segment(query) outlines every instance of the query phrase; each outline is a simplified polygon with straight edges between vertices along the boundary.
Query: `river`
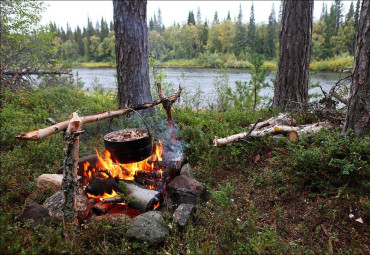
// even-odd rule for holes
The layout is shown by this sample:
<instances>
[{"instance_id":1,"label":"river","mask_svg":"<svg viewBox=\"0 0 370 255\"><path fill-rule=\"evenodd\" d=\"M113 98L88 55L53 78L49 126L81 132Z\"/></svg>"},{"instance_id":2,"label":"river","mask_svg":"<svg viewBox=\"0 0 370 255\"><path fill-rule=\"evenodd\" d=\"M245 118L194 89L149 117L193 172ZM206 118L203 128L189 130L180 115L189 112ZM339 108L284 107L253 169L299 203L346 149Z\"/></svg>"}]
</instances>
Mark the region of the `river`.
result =
<instances>
[{"instance_id":1,"label":"river","mask_svg":"<svg viewBox=\"0 0 370 255\"><path fill-rule=\"evenodd\" d=\"M188 95L193 95L200 90L205 97L211 97L215 95L214 82L217 77L220 77L220 69L204 68L164 68L163 70L167 76L166 76L163 81L173 84L176 89L180 83ZM93 83L98 81L105 89L110 90L116 89L116 80L115 76L116 72L116 68L76 68L72 70L76 78L77 73L81 80L85 84L83 88L85 90L91 88ZM324 72L319 73L311 73L311 79L313 83L319 82L325 91L329 91L332 86L340 79L340 73ZM235 81L250 81L251 76L246 69L229 69L224 72L228 78L228 83L231 88L235 88ZM265 96L272 97L273 93L272 80L276 75L271 71L265 80L272 86L261 90L261 95ZM312 88L309 93L321 92L319 88Z\"/></svg>"}]
</instances>

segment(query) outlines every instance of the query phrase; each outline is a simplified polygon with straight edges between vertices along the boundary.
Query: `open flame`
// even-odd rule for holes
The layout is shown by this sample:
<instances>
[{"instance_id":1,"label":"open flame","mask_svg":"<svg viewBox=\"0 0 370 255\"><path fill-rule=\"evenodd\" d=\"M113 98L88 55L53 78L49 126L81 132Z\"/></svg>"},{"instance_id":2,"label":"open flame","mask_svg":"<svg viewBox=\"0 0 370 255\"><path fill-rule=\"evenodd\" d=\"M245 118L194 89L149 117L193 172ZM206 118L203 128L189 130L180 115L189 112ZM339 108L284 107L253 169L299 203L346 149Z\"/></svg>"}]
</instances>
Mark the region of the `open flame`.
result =
<instances>
[{"instance_id":1,"label":"open flame","mask_svg":"<svg viewBox=\"0 0 370 255\"><path fill-rule=\"evenodd\" d=\"M104 157L95 149L97 155L98 161L95 167L91 167L89 162L85 162L83 165L84 168L83 177L86 183L93 178L99 177L104 179L109 178L118 178L124 180L134 180L134 176L136 171L140 170L153 171L155 168L153 161L162 161L163 148L162 144L159 140L159 144L155 144L155 149L151 156L141 161L127 164L122 164L117 162L113 162L110 152L107 150L105 150ZM100 199L119 196L113 189L112 194L105 193L102 195L95 196L91 194L87 194L89 198L95 198ZM150 189L154 189L154 185L153 187L149 187Z\"/></svg>"}]
</instances>

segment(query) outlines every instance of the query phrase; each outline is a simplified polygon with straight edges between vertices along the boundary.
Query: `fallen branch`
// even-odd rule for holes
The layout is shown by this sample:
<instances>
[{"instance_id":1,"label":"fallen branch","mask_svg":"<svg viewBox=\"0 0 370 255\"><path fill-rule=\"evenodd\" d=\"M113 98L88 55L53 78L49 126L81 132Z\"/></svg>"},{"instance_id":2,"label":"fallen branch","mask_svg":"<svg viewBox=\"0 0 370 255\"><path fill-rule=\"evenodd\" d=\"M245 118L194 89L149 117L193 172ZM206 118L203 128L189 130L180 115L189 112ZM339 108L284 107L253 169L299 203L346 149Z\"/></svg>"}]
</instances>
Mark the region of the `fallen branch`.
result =
<instances>
[{"instance_id":1,"label":"fallen branch","mask_svg":"<svg viewBox=\"0 0 370 255\"><path fill-rule=\"evenodd\" d=\"M180 96L182 89L180 85L178 92L169 97L156 100L151 102L127 108L119 109L121 110L112 111L101 113L95 115L80 117L82 125L85 124L92 123L104 120L110 118L116 117L128 114L132 112L132 110L141 110L149 108L167 101L174 101ZM48 127L46 128L33 131L22 134L15 136L19 139L28 140L39 140L59 132L67 128L69 120L67 120Z\"/></svg>"},{"instance_id":2,"label":"fallen branch","mask_svg":"<svg viewBox=\"0 0 370 255\"><path fill-rule=\"evenodd\" d=\"M265 121L261 122L260 122L255 126L255 130L260 130L265 127L270 126L270 127L278 125L291 126L295 126L297 123L295 119L291 117L287 117L289 116L285 113L280 113L277 117L273 117ZM250 124L251 129L255 124Z\"/></svg>"},{"instance_id":3,"label":"fallen branch","mask_svg":"<svg viewBox=\"0 0 370 255\"><path fill-rule=\"evenodd\" d=\"M291 136L291 139L296 140L295 133L297 135L311 132L314 133L318 132L320 129L324 128L329 129L333 127L332 123L324 122L321 122L313 124L296 127L288 126L275 126L262 130L258 131L246 132L237 134L223 138L215 137L213 142L214 146L223 146L229 144L234 143L242 139L244 139L248 136L253 137L261 137L265 135L287 134Z\"/></svg>"},{"instance_id":4,"label":"fallen branch","mask_svg":"<svg viewBox=\"0 0 370 255\"><path fill-rule=\"evenodd\" d=\"M1 74L4 75L14 76L15 77L27 75L63 75L61 74L68 75L73 75L72 72L72 70L62 71L46 71L35 69L7 69L9 70L0 69Z\"/></svg>"}]
</instances>

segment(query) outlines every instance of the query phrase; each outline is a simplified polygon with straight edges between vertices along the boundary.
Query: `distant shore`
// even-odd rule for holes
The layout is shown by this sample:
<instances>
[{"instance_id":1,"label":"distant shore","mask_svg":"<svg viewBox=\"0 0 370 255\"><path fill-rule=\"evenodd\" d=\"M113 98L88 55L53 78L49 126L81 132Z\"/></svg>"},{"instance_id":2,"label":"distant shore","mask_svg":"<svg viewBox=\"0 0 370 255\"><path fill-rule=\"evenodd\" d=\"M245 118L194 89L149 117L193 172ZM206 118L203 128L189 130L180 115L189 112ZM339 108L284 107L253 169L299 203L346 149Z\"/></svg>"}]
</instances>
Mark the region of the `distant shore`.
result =
<instances>
[{"instance_id":1,"label":"distant shore","mask_svg":"<svg viewBox=\"0 0 370 255\"><path fill-rule=\"evenodd\" d=\"M218 61L219 64L215 64L203 63L200 59L175 59L163 62L160 62L159 67L190 67L205 68L242 68L249 69L251 66L248 61L236 60L232 61L222 60ZM310 64L310 71L324 71L333 72L348 71L352 69L353 63L353 56L348 56L346 57L338 57L331 59L327 60L313 61ZM114 68L116 67L115 63L111 62L79 62L64 62L61 64L65 67L72 68ZM263 67L274 71L277 67L277 62L271 61L265 61Z\"/></svg>"}]
</instances>

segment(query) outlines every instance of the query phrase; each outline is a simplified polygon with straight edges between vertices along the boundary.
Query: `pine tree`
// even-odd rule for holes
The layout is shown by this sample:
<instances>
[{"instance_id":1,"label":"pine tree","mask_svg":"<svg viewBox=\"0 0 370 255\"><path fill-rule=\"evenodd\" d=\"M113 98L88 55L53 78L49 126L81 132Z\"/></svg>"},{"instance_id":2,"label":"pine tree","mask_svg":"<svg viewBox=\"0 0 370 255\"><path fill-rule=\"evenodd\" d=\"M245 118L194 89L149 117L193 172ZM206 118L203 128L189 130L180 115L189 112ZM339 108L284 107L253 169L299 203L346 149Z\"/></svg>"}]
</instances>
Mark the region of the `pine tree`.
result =
<instances>
[{"instance_id":1,"label":"pine tree","mask_svg":"<svg viewBox=\"0 0 370 255\"><path fill-rule=\"evenodd\" d=\"M227 19L225 20L231 20L230 11L228 11Z\"/></svg>"},{"instance_id":2,"label":"pine tree","mask_svg":"<svg viewBox=\"0 0 370 255\"><path fill-rule=\"evenodd\" d=\"M238 56L240 55L242 51L244 51L247 45L247 32L245 27L243 23L242 22L243 17L241 5L240 5L239 9L239 13L237 19L237 20L234 26L235 27L235 31L232 43L232 48L235 55Z\"/></svg>"},{"instance_id":3,"label":"pine tree","mask_svg":"<svg viewBox=\"0 0 370 255\"><path fill-rule=\"evenodd\" d=\"M103 17L101 18L100 27L100 40L102 43L104 39L108 37L109 33L109 30L107 22L105 21Z\"/></svg>"},{"instance_id":4,"label":"pine tree","mask_svg":"<svg viewBox=\"0 0 370 255\"><path fill-rule=\"evenodd\" d=\"M277 39L277 23L275 15L275 10L274 5L273 3L271 13L268 20L267 32L266 53L266 57L272 59L275 57L275 47Z\"/></svg>"},{"instance_id":5,"label":"pine tree","mask_svg":"<svg viewBox=\"0 0 370 255\"><path fill-rule=\"evenodd\" d=\"M159 7L158 10L158 16L156 29L158 33L161 33L162 31L162 20L161 11Z\"/></svg>"},{"instance_id":6,"label":"pine tree","mask_svg":"<svg viewBox=\"0 0 370 255\"><path fill-rule=\"evenodd\" d=\"M321 14L320 19L321 20L326 20L326 19L328 15L327 9L327 5L324 1Z\"/></svg>"},{"instance_id":7,"label":"pine tree","mask_svg":"<svg viewBox=\"0 0 370 255\"><path fill-rule=\"evenodd\" d=\"M152 16L149 21L149 29L150 31L154 30L154 22Z\"/></svg>"},{"instance_id":8,"label":"pine tree","mask_svg":"<svg viewBox=\"0 0 370 255\"><path fill-rule=\"evenodd\" d=\"M201 12L199 6L197 9L197 18L198 24L201 20Z\"/></svg>"},{"instance_id":9,"label":"pine tree","mask_svg":"<svg viewBox=\"0 0 370 255\"><path fill-rule=\"evenodd\" d=\"M335 0L334 6L335 14L335 29L336 33L337 33L339 29L342 24L342 19L343 15L342 13L343 5L342 0Z\"/></svg>"},{"instance_id":10,"label":"pine tree","mask_svg":"<svg viewBox=\"0 0 370 255\"><path fill-rule=\"evenodd\" d=\"M215 24L219 24L220 23L219 20L217 10L214 15L213 23Z\"/></svg>"},{"instance_id":11,"label":"pine tree","mask_svg":"<svg viewBox=\"0 0 370 255\"><path fill-rule=\"evenodd\" d=\"M78 47L77 51L79 56L83 56L84 54L84 47L82 34L81 30L79 26L78 25L74 33L74 39L78 46Z\"/></svg>"},{"instance_id":12,"label":"pine tree","mask_svg":"<svg viewBox=\"0 0 370 255\"><path fill-rule=\"evenodd\" d=\"M356 6L356 10L354 14L355 28L357 32L359 19L360 11L360 0L357 0Z\"/></svg>"},{"instance_id":13,"label":"pine tree","mask_svg":"<svg viewBox=\"0 0 370 255\"><path fill-rule=\"evenodd\" d=\"M195 21L195 19L193 11L189 11L187 23L188 25L192 25L190 24L194 25L196 24Z\"/></svg>"},{"instance_id":14,"label":"pine tree","mask_svg":"<svg viewBox=\"0 0 370 255\"><path fill-rule=\"evenodd\" d=\"M252 2L250 18L247 31L248 45L252 53L256 51L255 43L256 37L256 28L254 14L254 6L253 2Z\"/></svg>"}]
</instances>

